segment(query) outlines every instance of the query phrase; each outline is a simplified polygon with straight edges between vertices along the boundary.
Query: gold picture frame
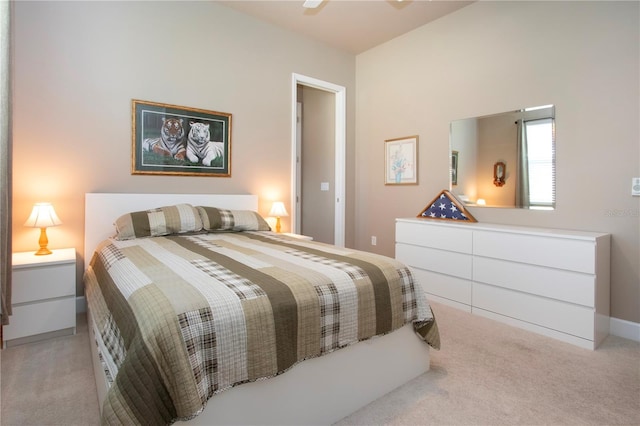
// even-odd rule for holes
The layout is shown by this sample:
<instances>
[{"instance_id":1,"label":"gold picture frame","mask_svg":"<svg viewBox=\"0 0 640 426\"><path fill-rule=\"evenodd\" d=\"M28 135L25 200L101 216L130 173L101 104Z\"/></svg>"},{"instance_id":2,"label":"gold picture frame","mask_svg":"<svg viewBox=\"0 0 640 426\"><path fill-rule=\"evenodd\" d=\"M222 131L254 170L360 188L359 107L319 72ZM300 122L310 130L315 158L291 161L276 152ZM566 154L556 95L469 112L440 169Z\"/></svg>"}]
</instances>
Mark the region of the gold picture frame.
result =
<instances>
[{"instance_id":1,"label":"gold picture frame","mask_svg":"<svg viewBox=\"0 0 640 426\"><path fill-rule=\"evenodd\" d=\"M231 173L231 144L232 114L134 99L132 104L132 174L230 177Z\"/></svg>"},{"instance_id":2,"label":"gold picture frame","mask_svg":"<svg viewBox=\"0 0 640 426\"><path fill-rule=\"evenodd\" d=\"M418 185L418 135L385 140L385 185Z\"/></svg>"}]
</instances>

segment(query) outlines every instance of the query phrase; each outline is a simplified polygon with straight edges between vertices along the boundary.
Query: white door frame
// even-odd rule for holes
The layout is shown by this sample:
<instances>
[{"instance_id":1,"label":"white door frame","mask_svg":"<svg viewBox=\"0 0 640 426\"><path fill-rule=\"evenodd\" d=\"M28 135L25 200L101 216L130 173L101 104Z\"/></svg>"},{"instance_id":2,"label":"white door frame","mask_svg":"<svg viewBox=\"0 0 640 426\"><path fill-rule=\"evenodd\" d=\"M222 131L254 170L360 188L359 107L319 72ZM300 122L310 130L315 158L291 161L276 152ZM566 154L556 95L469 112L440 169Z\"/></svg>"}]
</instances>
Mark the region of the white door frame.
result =
<instances>
[{"instance_id":1,"label":"white door frame","mask_svg":"<svg viewBox=\"0 0 640 426\"><path fill-rule=\"evenodd\" d=\"M291 196L293 233L299 232L297 218L299 214L299 203L297 199L298 185L297 177L298 151L296 132L297 122L297 85L302 85L333 93L335 100L335 181L334 185L335 195L335 211L334 244L341 247L345 246L345 217L346 213L345 192L346 121L346 88L338 85L299 74L293 73L292 78L291 126L292 150L292 168L291 177L292 187Z\"/></svg>"}]
</instances>

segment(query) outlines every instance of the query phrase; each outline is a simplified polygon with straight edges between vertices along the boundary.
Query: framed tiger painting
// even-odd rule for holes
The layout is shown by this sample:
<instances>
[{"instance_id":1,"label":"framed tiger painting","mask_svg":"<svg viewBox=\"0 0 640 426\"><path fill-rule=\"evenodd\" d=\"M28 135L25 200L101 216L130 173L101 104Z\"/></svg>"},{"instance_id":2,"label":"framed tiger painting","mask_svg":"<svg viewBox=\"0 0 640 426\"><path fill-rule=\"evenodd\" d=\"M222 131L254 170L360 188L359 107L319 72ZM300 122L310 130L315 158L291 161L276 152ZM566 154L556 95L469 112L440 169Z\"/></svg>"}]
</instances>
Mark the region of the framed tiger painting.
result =
<instances>
[{"instance_id":1,"label":"framed tiger painting","mask_svg":"<svg viewBox=\"0 0 640 426\"><path fill-rule=\"evenodd\" d=\"M231 136L232 114L194 108L137 100L133 99L132 104L132 174L144 174L231 177Z\"/></svg>"}]
</instances>

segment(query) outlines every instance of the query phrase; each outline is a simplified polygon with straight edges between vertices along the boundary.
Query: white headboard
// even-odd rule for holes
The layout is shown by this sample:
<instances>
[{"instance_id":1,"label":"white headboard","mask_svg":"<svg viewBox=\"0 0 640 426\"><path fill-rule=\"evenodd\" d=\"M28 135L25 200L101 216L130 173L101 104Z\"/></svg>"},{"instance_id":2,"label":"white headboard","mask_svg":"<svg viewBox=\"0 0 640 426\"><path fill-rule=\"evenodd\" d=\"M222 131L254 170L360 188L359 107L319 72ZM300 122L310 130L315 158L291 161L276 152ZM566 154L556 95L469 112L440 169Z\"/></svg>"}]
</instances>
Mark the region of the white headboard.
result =
<instances>
[{"instance_id":1,"label":"white headboard","mask_svg":"<svg viewBox=\"0 0 640 426\"><path fill-rule=\"evenodd\" d=\"M115 234L114 222L121 214L182 203L188 203L194 205L210 206L228 209L258 211L258 196L247 194L145 194L123 193L85 193L85 226L84 261L87 267L95 249L99 243Z\"/></svg>"}]
</instances>

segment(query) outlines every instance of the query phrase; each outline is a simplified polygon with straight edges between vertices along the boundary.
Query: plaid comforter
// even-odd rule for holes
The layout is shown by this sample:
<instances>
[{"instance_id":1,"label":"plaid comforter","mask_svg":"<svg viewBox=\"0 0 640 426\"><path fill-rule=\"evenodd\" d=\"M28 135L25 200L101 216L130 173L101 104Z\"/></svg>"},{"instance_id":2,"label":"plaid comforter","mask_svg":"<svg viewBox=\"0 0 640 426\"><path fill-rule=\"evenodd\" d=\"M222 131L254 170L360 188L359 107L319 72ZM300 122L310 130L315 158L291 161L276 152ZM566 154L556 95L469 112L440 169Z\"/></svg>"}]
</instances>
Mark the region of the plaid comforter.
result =
<instances>
[{"instance_id":1,"label":"plaid comforter","mask_svg":"<svg viewBox=\"0 0 640 426\"><path fill-rule=\"evenodd\" d=\"M97 335L99 351L110 386L103 408L103 424L167 424L191 418L200 413L211 396L233 386L282 373L299 362L399 328L411 321L417 334L433 347L439 348L439 336L434 317L421 288L405 265L387 257L284 236L270 232L237 232L144 238L124 241L106 240L97 250L85 275L86 295Z\"/></svg>"}]
</instances>

